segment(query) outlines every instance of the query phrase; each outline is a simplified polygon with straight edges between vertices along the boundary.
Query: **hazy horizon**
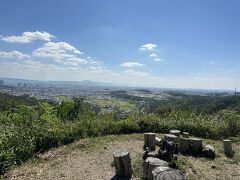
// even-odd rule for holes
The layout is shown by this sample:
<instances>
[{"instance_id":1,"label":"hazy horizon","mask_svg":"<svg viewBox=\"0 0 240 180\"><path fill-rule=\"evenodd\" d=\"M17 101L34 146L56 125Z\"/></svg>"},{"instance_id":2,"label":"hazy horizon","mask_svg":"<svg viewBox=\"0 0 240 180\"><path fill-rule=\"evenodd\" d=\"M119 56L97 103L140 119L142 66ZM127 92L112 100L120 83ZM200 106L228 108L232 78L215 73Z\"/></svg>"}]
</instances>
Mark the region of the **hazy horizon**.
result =
<instances>
[{"instance_id":1,"label":"hazy horizon","mask_svg":"<svg viewBox=\"0 0 240 180\"><path fill-rule=\"evenodd\" d=\"M62 0L42 1L32 1L28 0L22 1L2 1L0 8L0 19L1 23L0 34L0 77L16 78L51 81L78 81L87 80L117 84L124 86L193 89L229 89L240 88L240 77L238 73L240 69L239 52L240 32L239 13L240 2L236 0L229 1L225 0L199 1L184 0L162 1L153 0L147 1L112 1L108 0L100 1L73 0L68 3Z\"/></svg>"}]
</instances>

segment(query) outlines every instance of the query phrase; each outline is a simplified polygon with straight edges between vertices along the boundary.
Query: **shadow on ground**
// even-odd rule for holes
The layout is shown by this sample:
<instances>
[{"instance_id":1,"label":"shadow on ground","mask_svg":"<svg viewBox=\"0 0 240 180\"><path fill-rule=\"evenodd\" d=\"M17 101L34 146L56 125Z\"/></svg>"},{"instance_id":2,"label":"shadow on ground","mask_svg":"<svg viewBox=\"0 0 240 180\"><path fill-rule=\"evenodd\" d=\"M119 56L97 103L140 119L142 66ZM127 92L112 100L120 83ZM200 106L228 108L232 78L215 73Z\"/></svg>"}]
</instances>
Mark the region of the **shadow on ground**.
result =
<instances>
[{"instance_id":1,"label":"shadow on ground","mask_svg":"<svg viewBox=\"0 0 240 180\"><path fill-rule=\"evenodd\" d=\"M115 176L112 177L111 180L131 180L131 178L126 178L120 177L115 175Z\"/></svg>"}]
</instances>

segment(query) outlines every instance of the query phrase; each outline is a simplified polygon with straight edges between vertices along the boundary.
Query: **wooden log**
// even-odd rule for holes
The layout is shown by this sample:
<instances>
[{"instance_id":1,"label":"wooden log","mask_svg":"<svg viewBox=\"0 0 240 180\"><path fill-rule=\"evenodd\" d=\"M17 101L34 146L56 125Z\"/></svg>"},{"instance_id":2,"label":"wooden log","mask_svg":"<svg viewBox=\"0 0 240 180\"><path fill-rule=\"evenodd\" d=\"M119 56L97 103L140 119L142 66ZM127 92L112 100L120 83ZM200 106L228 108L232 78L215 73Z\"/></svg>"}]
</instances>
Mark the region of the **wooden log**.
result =
<instances>
[{"instance_id":1,"label":"wooden log","mask_svg":"<svg viewBox=\"0 0 240 180\"><path fill-rule=\"evenodd\" d=\"M165 140L169 141L173 141L175 144L175 148L174 153L178 153L178 149L179 139L176 135L170 134L165 134L164 137Z\"/></svg>"},{"instance_id":2,"label":"wooden log","mask_svg":"<svg viewBox=\"0 0 240 180\"><path fill-rule=\"evenodd\" d=\"M202 155L207 158L214 159L215 159L215 155L216 156L214 147L210 145L206 145L202 151Z\"/></svg>"},{"instance_id":3,"label":"wooden log","mask_svg":"<svg viewBox=\"0 0 240 180\"><path fill-rule=\"evenodd\" d=\"M176 147L177 147L175 143L173 141L169 141L164 139L163 140L161 144L161 146L158 152L158 158L168 162L171 162L173 158L173 156L176 151Z\"/></svg>"},{"instance_id":4,"label":"wooden log","mask_svg":"<svg viewBox=\"0 0 240 180\"><path fill-rule=\"evenodd\" d=\"M142 159L145 160L146 160L148 156L149 150L144 150L142 154Z\"/></svg>"},{"instance_id":5,"label":"wooden log","mask_svg":"<svg viewBox=\"0 0 240 180\"><path fill-rule=\"evenodd\" d=\"M178 137L176 135L170 134L165 134L164 137L165 140L170 141L177 142L178 141Z\"/></svg>"},{"instance_id":6,"label":"wooden log","mask_svg":"<svg viewBox=\"0 0 240 180\"><path fill-rule=\"evenodd\" d=\"M184 176L183 173L178 170L172 168L166 167L157 167L152 171L153 179L154 180L184 180Z\"/></svg>"},{"instance_id":7,"label":"wooden log","mask_svg":"<svg viewBox=\"0 0 240 180\"><path fill-rule=\"evenodd\" d=\"M223 140L224 153L226 156L227 157L232 158L233 156L232 144L231 140Z\"/></svg>"},{"instance_id":8,"label":"wooden log","mask_svg":"<svg viewBox=\"0 0 240 180\"><path fill-rule=\"evenodd\" d=\"M181 130L170 130L169 133L174 135L178 137L179 137L181 132L179 131Z\"/></svg>"},{"instance_id":9,"label":"wooden log","mask_svg":"<svg viewBox=\"0 0 240 180\"><path fill-rule=\"evenodd\" d=\"M161 146L161 142L163 140L157 137L156 138L156 144L159 148Z\"/></svg>"},{"instance_id":10,"label":"wooden log","mask_svg":"<svg viewBox=\"0 0 240 180\"><path fill-rule=\"evenodd\" d=\"M158 152L154 151L150 151L152 152L149 152L147 156L150 157L156 158L158 156Z\"/></svg>"},{"instance_id":11,"label":"wooden log","mask_svg":"<svg viewBox=\"0 0 240 180\"><path fill-rule=\"evenodd\" d=\"M202 139L196 138L189 138L190 142L190 151L192 155L197 156L201 155L203 147L202 143Z\"/></svg>"},{"instance_id":12,"label":"wooden log","mask_svg":"<svg viewBox=\"0 0 240 180\"><path fill-rule=\"evenodd\" d=\"M114 162L116 170L116 175L120 177L129 178L133 177L132 176L132 168L131 164L130 153L128 151L124 150L117 150L119 151L115 151L113 155L114 159Z\"/></svg>"},{"instance_id":13,"label":"wooden log","mask_svg":"<svg viewBox=\"0 0 240 180\"><path fill-rule=\"evenodd\" d=\"M144 133L144 150L148 148L150 151L155 151L156 147L156 137L155 133Z\"/></svg>"},{"instance_id":14,"label":"wooden log","mask_svg":"<svg viewBox=\"0 0 240 180\"><path fill-rule=\"evenodd\" d=\"M144 163L144 169L143 167L144 171L143 169L144 173L144 180L153 180L152 172L154 168L158 167L159 166L163 166L168 167L168 163L165 161L161 160L157 158L150 157L146 159Z\"/></svg>"},{"instance_id":15,"label":"wooden log","mask_svg":"<svg viewBox=\"0 0 240 180\"><path fill-rule=\"evenodd\" d=\"M189 133L187 132L183 132L183 138L189 138Z\"/></svg>"},{"instance_id":16,"label":"wooden log","mask_svg":"<svg viewBox=\"0 0 240 180\"><path fill-rule=\"evenodd\" d=\"M190 153L190 140L186 138L180 138L179 150L181 154L185 155Z\"/></svg>"},{"instance_id":17,"label":"wooden log","mask_svg":"<svg viewBox=\"0 0 240 180\"><path fill-rule=\"evenodd\" d=\"M150 151L147 150L143 151L142 158L144 160L145 160L149 157L157 158L158 156L158 152L154 151Z\"/></svg>"}]
</instances>

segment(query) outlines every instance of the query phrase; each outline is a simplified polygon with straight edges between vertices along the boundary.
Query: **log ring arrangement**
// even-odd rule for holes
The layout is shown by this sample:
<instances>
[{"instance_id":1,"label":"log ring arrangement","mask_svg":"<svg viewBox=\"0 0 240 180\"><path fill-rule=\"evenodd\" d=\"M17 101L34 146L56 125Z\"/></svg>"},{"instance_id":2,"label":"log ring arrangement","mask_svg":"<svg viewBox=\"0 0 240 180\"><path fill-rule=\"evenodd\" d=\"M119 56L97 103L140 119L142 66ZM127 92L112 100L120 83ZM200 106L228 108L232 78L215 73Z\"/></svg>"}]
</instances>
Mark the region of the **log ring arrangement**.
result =
<instances>
[{"instance_id":1,"label":"log ring arrangement","mask_svg":"<svg viewBox=\"0 0 240 180\"><path fill-rule=\"evenodd\" d=\"M170 130L170 134L165 134L163 139L158 138L155 133L144 133L144 151L142 157L144 161L143 170L144 180L185 180L184 174L180 171L173 168L177 168L177 166L174 166L174 160L176 160L178 152L184 155L190 155L198 157L205 157L210 159L214 159L216 155L214 147L210 145L203 146L202 139L196 138L189 138L189 132L182 132L182 133L178 130ZM126 177L131 178L133 174L131 164L130 153L125 150L121 151L117 151L113 154L116 170L116 175L119 177ZM234 152L232 149L232 144L231 140L223 140L223 147L225 155L229 158L233 158ZM156 151L156 146L158 146L160 150Z\"/></svg>"}]
</instances>

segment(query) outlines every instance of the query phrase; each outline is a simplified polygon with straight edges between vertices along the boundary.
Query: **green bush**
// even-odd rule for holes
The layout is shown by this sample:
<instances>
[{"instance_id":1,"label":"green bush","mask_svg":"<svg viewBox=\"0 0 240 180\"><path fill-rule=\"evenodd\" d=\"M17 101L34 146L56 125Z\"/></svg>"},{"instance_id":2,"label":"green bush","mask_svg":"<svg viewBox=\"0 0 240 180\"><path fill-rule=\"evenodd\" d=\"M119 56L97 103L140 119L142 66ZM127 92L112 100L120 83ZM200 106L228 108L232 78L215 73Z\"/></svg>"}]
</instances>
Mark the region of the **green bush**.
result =
<instances>
[{"instance_id":1,"label":"green bush","mask_svg":"<svg viewBox=\"0 0 240 180\"><path fill-rule=\"evenodd\" d=\"M14 164L19 164L33 156L37 153L47 150L51 148L72 142L81 138L112 134L123 134L145 132L168 133L170 129L177 129L188 132L192 135L209 138L218 139L229 137L233 139L239 139L240 127L240 117L239 112L225 110L212 114L201 114L185 110L177 110L166 108L158 111L158 113L147 113L143 112L134 114L123 118L113 113L98 114L87 104L84 103L82 98L64 101L60 104L51 104L44 102L37 103L33 106L29 106L25 104L18 104L17 108L9 114L9 109L5 111L0 112L0 174L2 174Z\"/></svg>"}]
</instances>

